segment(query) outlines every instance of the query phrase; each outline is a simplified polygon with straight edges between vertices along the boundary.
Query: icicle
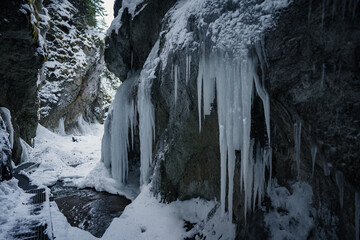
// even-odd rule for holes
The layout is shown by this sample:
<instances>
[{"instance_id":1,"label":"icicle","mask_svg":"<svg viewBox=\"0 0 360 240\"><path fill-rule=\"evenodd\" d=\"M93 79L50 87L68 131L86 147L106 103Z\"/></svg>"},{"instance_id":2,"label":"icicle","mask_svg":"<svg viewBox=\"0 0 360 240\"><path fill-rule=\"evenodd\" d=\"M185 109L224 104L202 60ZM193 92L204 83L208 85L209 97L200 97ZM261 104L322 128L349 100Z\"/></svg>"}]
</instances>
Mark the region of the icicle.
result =
<instances>
[{"instance_id":1,"label":"icicle","mask_svg":"<svg viewBox=\"0 0 360 240\"><path fill-rule=\"evenodd\" d=\"M326 5L325 7L326 3L325 5L325 0L322 0L321 7L322 14L321 17L321 28L325 27L324 26L325 11Z\"/></svg>"},{"instance_id":2,"label":"icicle","mask_svg":"<svg viewBox=\"0 0 360 240\"><path fill-rule=\"evenodd\" d=\"M265 119L266 126L268 139L268 144L270 147L270 104L269 97L264 87L260 85L259 80L259 78L254 69L254 80L256 88L257 93L261 99L263 103L263 104Z\"/></svg>"},{"instance_id":3,"label":"icicle","mask_svg":"<svg viewBox=\"0 0 360 240\"><path fill-rule=\"evenodd\" d=\"M328 164L324 159L323 162L323 168L324 174L325 176L329 176L330 174L330 170Z\"/></svg>"},{"instance_id":4,"label":"icicle","mask_svg":"<svg viewBox=\"0 0 360 240\"><path fill-rule=\"evenodd\" d=\"M267 192L269 195L272 187L272 180L271 182L272 176L272 149L271 147L267 147L264 152L264 158L265 164L269 171L269 176L268 181ZM264 177L265 175L265 170L264 171ZM263 167L265 168L265 166Z\"/></svg>"},{"instance_id":5,"label":"icicle","mask_svg":"<svg viewBox=\"0 0 360 240\"><path fill-rule=\"evenodd\" d=\"M301 120L298 120L297 123L294 124L294 134L295 152L296 155L295 155L297 167L298 179L300 178L300 156L301 138Z\"/></svg>"},{"instance_id":6,"label":"icicle","mask_svg":"<svg viewBox=\"0 0 360 240\"><path fill-rule=\"evenodd\" d=\"M267 150L265 154L261 153L256 155L257 162L254 161L253 153L254 141L250 141L251 119L251 110L254 82L259 96L263 101L269 145L270 143L270 119L268 95L260 81L257 73L257 60L248 56L247 54L238 59L234 59L223 53L211 53L209 56L200 58L197 82L198 90L198 103L199 129L201 132L201 117L211 113L211 105L215 98L215 90L216 88L217 110L218 114L221 176L221 212L225 213L225 202L227 193L228 219L232 220L233 204L234 178L235 162L235 150L239 150L241 154L240 185L240 189L244 191L244 216L246 222L246 215L248 211L255 208L256 198L260 206L263 195L265 184L265 167L269 168L271 173L271 149ZM228 190L225 189L228 182ZM203 107L204 113L200 112ZM228 181L225 180L228 175ZM264 58L262 63L265 64Z\"/></svg>"},{"instance_id":7,"label":"icicle","mask_svg":"<svg viewBox=\"0 0 360 240\"><path fill-rule=\"evenodd\" d=\"M137 107L139 115L140 146L140 158L141 162L140 171L140 185L147 183L149 176L149 170L152 164L152 143L154 139L155 135L155 120L154 107L151 101L151 93L152 81L155 77L155 70L160 61L157 54L159 47L159 41L157 41L150 53L144 65L144 69L141 71L139 84L138 91L138 96ZM178 67L179 66L175 65L175 77L177 80Z\"/></svg>"},{"instance_id":8,"label":"icicle","mask_svg":"<svg viewBox=\"0 0 360 240\"><path fill-rule=\"evenodd\" d=\"M134 69L133 68L133 51L131 51L131 65L130 70Z\"/></svg>"},{"instance_id":9,"label":"icicle","mask_svg":"<svg viewBox=\"0 0 360 240\"><path fill-rule=\"evenodd\" d=\"M10 110L4 107L0 107L0 111L2 111L4 115L4 119L3 119L5 123L7 129L9 133L9 139L11 148L13 148L14 140L14 131L13 126L11 120L11 115Z\"/></svg>"},{"instance_id":10,"label":"icicle","mask_svg":"<svg viewBox=\"0 0 360 240\"><path fill-rule=\"evenodd\" d=\"M111 167L111 173L112 177L122 184L125 184L128 176L128 151L130 147L129 144L129 128L133 129L136 122L136 110L134 101L131 95L134 83L139 78L139 74L135 74L122 83L117 92L104 126L104 134L102 142L102 160L106 166Z\"/></svg>"},{"instance_id":11,"label":"icicle","mask_svg":"<svg viewBox=\"0 0 360 240\"><path fill-rule=\"evenodd\" d=\"M201 120L202 122L201 114L202 104L201 106L202 100L202 95L203 77L203 68L205 64L205 58L203 55L201 59L199 62L199 67L197 81L197 85L198 103L198 114L199 128L199 132L201 132Z\"/></svg>"},{"instance_id":12,"label":"icicle","mask_svg":"<svg viewBox=\"0 0 360 240\"><path fill-rule=\"evenodd\" d=\"M174 68L174 90L175 104L176 106L177 99L178 83L179 71L177 63Z\"/></svg>"},{"instance_id":13,"label":"icicle","mask_svg":"<svg viewBox=\"0 0 360 240\"><path fill-rule=\"evenodd\" d=\"M326 69L325 64L322 64L322 68L321 83L321 89L325 88L324 87L325 75L325 67Z\"/></svg>"},{"instance_id":14,"label":"icicle","mask_svg":"<svg viewBox=\"0 0 360 240\"><path fill-rule=\"evenodd\" d=\"M334 17L336 12L336 6L337 0L333 0L332 13L332 17Z\"/></svg>"},{"instance_id":15,"label":"icicle","mask_svg":"<svg viewBox=\"0 0 360 240\"><path fill-rule=\"evenodd\" d=\"M308 10L309 8L308 13L308 22L310 25L311 20L311 16L312 6L312 0L309 0L309 6Z\"/></svg>"},{"instance_id":16,"label":"icicle","mask_svg":"<svg viewBox=\"0 0 360 240\"><path fill-rule=\"evenodd\" d=\"M226 189L226 154L227 150L225 137L225 130L223 125L220 125L219 130L219 134L220 134L219 138L220 148L220 160L221 164L220 168L221 172L221 199L220 197L221 203L221 212L223 217L225 213L225 209Z\"/></svg>"},{"instance_id":17,"label":"icicle","mask_svg":"<svg viewBox=\"0 0 360 240\"><path fill-rule=\"evenodd\" d=\"M339 189L339 197L340 207L343 208L343 204L344 188L344 184L343 173L340 171L336 171L335 176L336 183Z\"/></svg>"},{"instance_id":18,"label":"icicle","mask_svg":"<svg viewBox=\"0 0 360 240\"><path fill-rule=\"evenodd\" d=\"M359 226L360 210L360 201L359 194L357 191L355 194L355 239L358 240L359 240Z\"/></svg>"},{"instance_id":19,"label":"icicle","mask_svg":"<svg viewBox=\"0 0 360 240\"><path fill-rule=\"evenodd\" d=\"M190 78L191 68L191 55L187 55L186 58L186 83L187 85Z\"/></svg>"},{"instance_id":20,"label":"icicle","mask_svg":"<svg viewBox=\"0 0 360 240\"><path fill-rule=\"evenodd\" d=\"M32 148L21 138L20 139L20 143L22 150L20 161L21 163L28 162L30 160L28 150L28 148Z\"/></svg>"},{"instance_id":21,"label":"icicle","mask_svg":"<svg viewBox=\"0 0 360 240\"><path fill-rule=\"evenodd\" d=\"M355 18L356 12L357 7L360 1L360 0L355 0L354 5L352 9L353 10L352 17Z\"/></svg>"},{"instance_id":22,"label":"icicle","mask_svg":"<svg viewBox=\"0 0 360 240\"><path fill-rule=\"evenodd\" d=\"M312 180L313 178L315 165L317 150L317 146L312 146L311 148L312 164Z\"/></svg>"},{"instance_id":23,"label":"icicle","mask_svg":"<svg viewBox=\"0 0 360 240\"><path fill-rule=\"evenodd\" d=\"M59 119L58 128L58 130L57 130L60 135L65 136L66 134L64 125L64 121L65 121L64 117L63 117Z\"/></svg>"}]
</instances>

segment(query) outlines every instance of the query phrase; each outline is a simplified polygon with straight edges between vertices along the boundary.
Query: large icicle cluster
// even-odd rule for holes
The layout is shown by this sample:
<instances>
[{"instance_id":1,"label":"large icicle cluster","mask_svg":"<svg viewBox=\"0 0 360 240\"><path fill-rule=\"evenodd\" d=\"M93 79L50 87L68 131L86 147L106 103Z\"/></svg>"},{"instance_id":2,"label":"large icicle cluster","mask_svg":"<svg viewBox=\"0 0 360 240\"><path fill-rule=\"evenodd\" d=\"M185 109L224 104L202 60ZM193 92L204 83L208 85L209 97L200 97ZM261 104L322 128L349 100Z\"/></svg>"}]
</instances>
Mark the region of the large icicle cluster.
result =
<instances>
[{"instance_id":1,"label":"large icicle cluster","mask_svg":"<svg viewBox=\"0 0 360 240\"><path fill-rule=\"evenodd\" d=\"M232 217L233 193L234 189L235 151L241 151L241 187L244 191L244 208L245 220L247 211L253 206L255 209L256 198L260 204L265 188L265 167L271 168L271 149L263 149L257 144L255 157L253 153L254 151L255 140L251 140L250 136L251 122L251 113L253 90L253 85L255 84L257 93L263 101L266 124L270 123L268 94L260 83L257 73L257 59L249 56L247 52L238 59L234 59L222 53L213 53L208 56L203 55L199 65L199 72L197 81L198 91L198 99L199 131L201 131L201 121L205 116L211 114L211 107L215 97L215 91L216 89L217 109L218 113L221 172L221 210L225 214L226 184L226 176L228 176L228 190L227 192L229 217ZM270 136L270 127L267 126L267 135Z\"/></svg>"},{"instance_id":2,"label":"large icicle cluster","mask_svg":"<svg viewBox=\"0 0 360 240\"><path fill-rule=\"evenodd\" d=\"M155 70L159 62L159 58L157 58L157 54L159 47L158 41L154 46L147 60L141 73L135 73L122 84L118 90L107 117L104 128L105 128L102 144L102 160L108 168L111 168L112 177L117 180L122 184L125 184L128 176L128 151L133 148L134 136L134 131L137 124L137 112L139 119L140 151L140 185L146 183L149 177L149 172L152 162L152 144L154 136L155 121L154 120L154 108L151 102L151 91L152 81L155 77ZM135 91L137 85L137 101L133 94Z\"/></svg>"},{"instance_id":3,"label":"large icicle cluster","mask_svg":"<svg viewBox=\"0 0 360 240\"><path fill-rule=\"evenodd\" d=\"M266 166L271 171L270 127L270 109L269 98L264 86L264 75L261 82L257 73L258 62L257 58L249 56L248 52L249 46L254 45L262 71L267 64L263 49L262 32L274 25L273 15L277 10L287 7L291 1L287 0L272 1L266 0L259 4L255 1L232 1L232 8L224 8L225 0L184 0L179 2L168 12L167 32L165 32L165 41L160 55L163 69L173 63L167 58L171 53L184 51L184 49L201 52L197 82L199 132L202 127L201 122L203 118L211 113L213 101L216 95L219 126L221 178L221 210L225 215L226 207L226 197L228 202L227 207L231 221L234 184L234 173L236 157L235 152L241 150L241 192L243 189L245 202L244 211L245 217L248 210L255 207L256 199L260 204L265 190L265 172ZM252 101L255 89L257 94L263 102L268 146L260 146L258 142L250 138ZM185 78L187 83L189 77L191 59L187 55L186 60ZM196 26L189 27L189 18L193 18L190 22ZM177 83L175 82L174 88L176 92ZM191 27L198 31L190 31Z\"/></svg>"},{"instance_id":4,"label":"large icicle cluster","mask_svg":"<svg viewBox=\"0 0 360 240\"><path fill-rule=\"evenodd\" d=\"M134 74L131 78L127 79L120 87L116 94L115 99L109 111L104 127L104 135L102 141L102 160L108 168L111 168L112 177L123 184L126 182L128 174L128 150L130 149L129 134L129 128L131 131L131 143L133 143L133 132L136 125L136 111L134 99L131 95L133 91L134 82L139 78L138 74Z\"/></svg>"}]
</instances>

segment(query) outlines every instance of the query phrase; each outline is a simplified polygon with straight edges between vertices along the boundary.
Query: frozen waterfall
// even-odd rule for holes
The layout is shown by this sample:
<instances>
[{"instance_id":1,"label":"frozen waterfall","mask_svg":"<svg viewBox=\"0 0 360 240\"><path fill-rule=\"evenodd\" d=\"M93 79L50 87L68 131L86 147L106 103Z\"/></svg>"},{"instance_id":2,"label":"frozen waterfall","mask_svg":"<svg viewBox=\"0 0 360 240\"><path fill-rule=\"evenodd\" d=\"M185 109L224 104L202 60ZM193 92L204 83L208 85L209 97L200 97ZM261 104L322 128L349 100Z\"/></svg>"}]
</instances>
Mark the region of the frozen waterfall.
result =
<instances>
[{"instance_id":1,"label":"frozen waterfall","mask_svg":"<svg viewBox=\"0 0 360 240\"><path fill-rule=\"evenodd\" d=\"M108 114L107 118L104 125L104 135L102 141L101 159L104 162L106 167L111 168L112 177L120 182L120 183L125 184L128 176L128 150L130 149L129 138L129 128L131 131L131 142L133 142L133 132L136 125L136 107L132 95L134 84L138 79L140 75L135 74L122 83L117 92Z\"/></svg>"},{"instance_id":2,"label":"frozen waterfall","mask_svg":"<svg viewBox=\"0 0 360 240\"><path fill-rule=\"evenodd\" d=\"M159 45L158 41L154 46L146 62L142 71L135 73L124 82L117 91L114 102L113 102L104 126L104 135L102 141L102 160L108 168L111 168L112 177L117 180L122 184L126 183L128 176L128 151L133 147L135 127L138 125L140 138L140 185L145 184L149 177L149 172L152 162L152 144L154 137L154 130L155 126L154 117L154 108L151 102L151 91L152 81L155 77L155 69L159 62L157 55ZM137 97L135 99L136 91L137 86ZM139 121L137 123L137 116Z\"/></svg>"}]
</instances>

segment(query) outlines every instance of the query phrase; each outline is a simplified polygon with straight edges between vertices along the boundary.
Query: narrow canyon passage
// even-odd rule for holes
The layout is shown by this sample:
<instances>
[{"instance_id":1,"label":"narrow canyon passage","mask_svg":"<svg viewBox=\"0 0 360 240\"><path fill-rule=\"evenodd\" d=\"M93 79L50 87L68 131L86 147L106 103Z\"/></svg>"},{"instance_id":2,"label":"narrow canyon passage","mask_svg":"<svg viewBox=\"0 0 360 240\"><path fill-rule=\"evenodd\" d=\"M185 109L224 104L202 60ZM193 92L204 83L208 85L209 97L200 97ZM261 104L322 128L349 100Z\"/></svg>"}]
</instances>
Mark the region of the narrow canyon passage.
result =
<instances>
[{"instance_id":1,"label":"narrow canyon passage","mask_svg":"<svg viewBox=\"0 0 360 240\"><path fill-rule=\"evenodd\" d=\"M2 0L0 7L0 240L30 239L83 240L196 240L287 239L291 240L360 239L360 0L65 0Z\"/></svg>"}]
</instances>

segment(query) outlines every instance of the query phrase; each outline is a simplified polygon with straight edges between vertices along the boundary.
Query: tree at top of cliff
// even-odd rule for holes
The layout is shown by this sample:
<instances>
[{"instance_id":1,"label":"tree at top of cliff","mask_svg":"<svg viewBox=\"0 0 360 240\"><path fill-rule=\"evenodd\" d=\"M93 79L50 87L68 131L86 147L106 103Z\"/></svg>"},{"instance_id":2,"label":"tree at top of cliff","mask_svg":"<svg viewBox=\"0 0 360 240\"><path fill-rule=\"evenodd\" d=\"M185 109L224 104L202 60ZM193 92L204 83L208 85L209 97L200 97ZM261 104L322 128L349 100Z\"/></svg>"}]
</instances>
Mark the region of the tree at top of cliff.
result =
<instances>
[{"instance_id":1,"label":"tree at top of cliff","mask_svg":"<svg viewBox=\"0 0 360 240\"><path fill-rule=\"evenodd\" d=\"M101 19L98 18L101 17L99 18L106 16L105 10L103 6L103 0L70 0L71 3L79 10L75 15L74 17L84 26L101 27Z\"/></svg>"}]
</instances>

